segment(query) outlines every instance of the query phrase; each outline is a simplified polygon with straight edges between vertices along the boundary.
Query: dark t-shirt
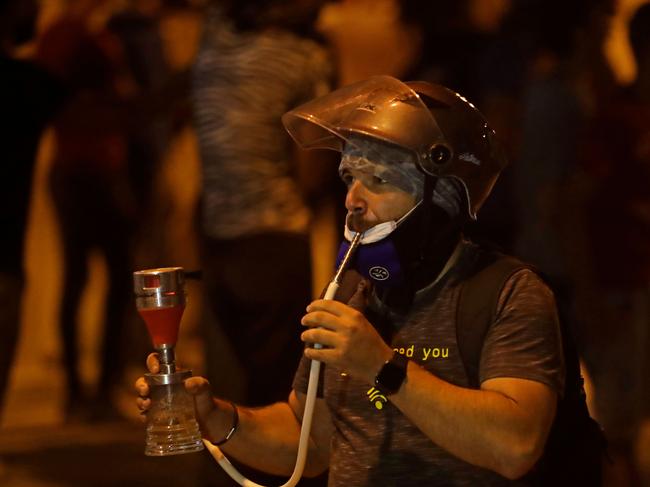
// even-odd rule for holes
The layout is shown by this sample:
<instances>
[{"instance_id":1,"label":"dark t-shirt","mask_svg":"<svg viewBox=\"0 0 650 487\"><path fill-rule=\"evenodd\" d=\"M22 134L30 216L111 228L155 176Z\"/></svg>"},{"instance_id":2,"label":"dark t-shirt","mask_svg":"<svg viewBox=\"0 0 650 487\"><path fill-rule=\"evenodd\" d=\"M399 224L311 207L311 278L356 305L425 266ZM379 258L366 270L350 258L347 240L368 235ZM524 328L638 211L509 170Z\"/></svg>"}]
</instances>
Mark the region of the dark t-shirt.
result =
<instances>
[{"instance_id":1,"label":"dark t-shirt","mask_svg":"<svg viewBox=\"0 0 650 487\"><path fill-rule=\"evenodd\" d=\"M323 397L329 408L335 429L331 445L329 487L378 486L476 486L519 485L489 470L472 465L450 454L431 441L407 418L371 385L352 378L331 367L323 367ZM506 284L500 297L495 321L490 328L482 350L479 375L481 381L499 377L523 378L544 383L559 393L563 390L564 368L559 327L553 295L539 277L529 270L520 270ZM370 316L387 316L394 330L389 341L395 349L406 354L410 359L443 380L461 387L468 387L468 380L456 341L456 315L460 287L454 275L468 255L470 247L466 246L459 262L442 283L418 292L408 314L402 316L385 309L376 297L371 296L366 314ZM294 390L306 393L310 360L303 359L294 380Z\"/></svg>"}]
</instances>

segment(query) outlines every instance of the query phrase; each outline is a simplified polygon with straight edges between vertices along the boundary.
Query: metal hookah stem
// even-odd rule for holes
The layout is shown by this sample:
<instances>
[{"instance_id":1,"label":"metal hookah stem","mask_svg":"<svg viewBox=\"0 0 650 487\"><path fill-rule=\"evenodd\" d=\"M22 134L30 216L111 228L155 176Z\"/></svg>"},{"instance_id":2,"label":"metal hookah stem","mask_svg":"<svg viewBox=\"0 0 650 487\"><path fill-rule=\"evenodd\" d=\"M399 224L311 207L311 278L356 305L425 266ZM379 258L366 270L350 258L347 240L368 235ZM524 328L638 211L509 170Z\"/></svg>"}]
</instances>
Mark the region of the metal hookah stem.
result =
<instances>
[{"instance_id":1,"label":"metal hookah stem","mask_svg":"<svg viewBox=\"0 0 650 487\"><path fill-rule=\"evenodd\" d=\"M174 345L166 344L162 344L162 345L155 347L159 355L160 371L161 374L172 374L176 372L175 361Z\"/></svg>"},{"instance_id":2,"label":"metal hookah stem","mask_svg":"<svg viewBox=\"0 0 650 487\"><path fill-rule=\"evenodd\" d=\"M345 254L340 265L339 266L333 279L333 281L340 285L343 273L345 272L353 255L361 241L362 232L357 232L354 237L351 243L349 248Z\"/></svg>"},{"instance_id":3,"label":"metal hookah stem","mask_svg":"<svg viewBox=\"0 0 650 487\"><path fill-rule=\"evenodd\" d=\"M334 299L341 283L342 277L350 262L354 253L361 242L362 233L358 231L350 244L350 246L340 264L334 277L328 285L323 299L330 300ZM314 344L315 348L320 348L320 344Z\"/></svg>"}]
</instances>

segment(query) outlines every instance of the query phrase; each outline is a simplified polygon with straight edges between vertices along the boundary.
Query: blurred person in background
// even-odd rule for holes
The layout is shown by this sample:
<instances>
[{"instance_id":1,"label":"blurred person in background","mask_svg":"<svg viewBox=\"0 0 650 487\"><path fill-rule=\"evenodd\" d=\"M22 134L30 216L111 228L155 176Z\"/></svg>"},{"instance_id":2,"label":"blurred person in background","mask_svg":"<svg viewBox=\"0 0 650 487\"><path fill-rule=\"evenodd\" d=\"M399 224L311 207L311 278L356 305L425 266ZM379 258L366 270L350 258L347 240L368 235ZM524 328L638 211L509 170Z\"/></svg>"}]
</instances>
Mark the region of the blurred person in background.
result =
<instances>
[{"instance_id":1,"label":"blurred person in background","mask_svg":"<svg viewBox=\"0 0 650 487\"><path fill-rule=\"evenodd\" d=\"M337 69L337 85L342 86L379 74L413 78L412 73L419 71L427 45L427 37L439 24L430 25L444 14L442 6L434 3L421 0L348 0L346 1L329 1L322 8L317 21L316 28L329 42Z\"/></svg>"},{"instance_id":2,"label":"blurred person in background","mask_svg":"<svg viewBox=\"0 0 650 487\"><path fill-rule=\"evenodd\" d=\"M63 360L67 386L65 416L68 421L110 419L117 416L112 404L111 392L121 382L123 338L126 312L130 305L131 271L130 245L137 209L128 171L127 113L123 102L133 89L133 83L129 76L119 39L103 26L90 26L90 20L95 11L104 6L105 0L83 0L69 3L63 15L42 33L37 50L38 61L64 85L67 93L66 103L53 122L56 147L49 176L51 192L58 218L63 250L64 275L59 321L63 346ZM86 391L81 381L78 344L79 330L84 324L78 321L78 308L88 275L88 258L92 250L100 250L106 262L108 286L102 323L102 350L96 391Z\"/></svg>"},{"instance_id":3,"label":"blurred person in background","mask_svg":"<svg viewBox=\"0 0 650 487\"><path fill-rule=\"evenodd\" d=\"M574 206L571 195L566 192L567 179L576 171L579 145L596 104L615 89L614 77L606 64L602 49L613 11L612 0L572 2L570 6L560 1L551 2L535 0L519 13L519 24L529 27L521 32L521 44L528 44L528 78L523 88L521 115L521 141L513 169L516 190L515 197L517 211L518 229L515 247L518 255L536 264L552 277L560 288L570 288L570 257L564 244L566 227L565 217ZM547 27L555 20L555 29Z\"/></svg>"},{"instance_id":4,"label":"blurred person in background","mask_svg":"<svg viewBox=\"0 0 650 487\"><path fill-rule=\"evenodd\" d=\"M24 245L35 160L41 134L49 119L54 115L64 96L63 88L57 80L31 60L17 58L15 54L16 48L32 39L38 10L36 2L31 0L0 0L0 104L5 122L1 133L3 190L0 195L0 226L2 233L0 244L0 411L8 383L12 360L15 354L21 318L20 312L24 283Z\"/></svg>"},{"instance_id":5,"label":"blurred person in background","mask_svg":"<svg viewBox=\"0 0 650 487\"><path fill-rule=\"evenodd\" d=\"M637 10L629 23L629 37L637 66L637 79L631 86L622 89L613 96L595 98L594 115L583 138L574 185L581 185L582 192L573 191L576 208L571 227L575 233L571 241L582 244L572 254L579 304L587 325L583 331L587 345L585 355L595 386L595 403L597 416L608 432L617 466L615 470L617 485L648 485L649 472L639 472L639 464L648 464L648 451L636 450L644 423L646 432L650 414L650 353L650 189L650 4L646 3ZM640 474L645 476L645 483L641 483Z\"/></svg>"},{"instance_id":6,"label":"blurred person in background","mask_svg":"<svg viewBox=\"0 0 650 487\"><path fill-rule=\"evenodd\" d=\"M246 405L257 406L282 399L291 383L291 377L302 351L302 346L286 323L298 323L311 296L311 261L309 235L310 207L324 187L325 171L331 172L329 166L308 165L308 155L295 147L282 127L281 115L293 107L328 90L333 73L328 54L313 32L313 24L321 4L320 0L300 0L289 2L279 0L247 1L214 2L207 13L202 40L193 68L192 85L193 110L202 170L199 225L202 238L202 264L206 302L243 368L245 385L240 400ZM218 385L223 371L214 350L215 324L206 324L208 375Z\"/></svg>"},{"instance_id":7,"label":"blurred person in background","mask_svg":"<svg viewBox=\"0 0 650 487\"><path fill-rule=\"evenodd\" d=\"M605 60L602 49L604 39L608 31L614 7L612 0L581 1L568 4L558 1L552 2L533 0L517 11L519 45L529 61L521 98L520 139L513 168L515 207L517 214L516 255L532 262L545 272L554 285L564 314L571 317L570 324L583 357L588 340L589 319L577 306L577 285L572 267L588 245L574 234L574 215L585 181L581 180L571 183L577 172L580 144L597 102L612 93L615 88L614 78ZM555 29L548 27L554 21Z\"/></svg>"},{"instance_id":8,"label":"blurred person in background","mask_svg":"<svg viewBox=\"0 0 650 487\"><path fill-rule=\"evenodd\" d=\"M134 253L137 268L165 266L169 255L167 241L168 229L164 224L170 212L171 198L169 191L157 184L172 139L179 131L190 123L189 85L190 75L188 68L175 66L166 58L162 32L165 18L183 13L190 8L188 0L130 0L125 7L114 12L106 23L107 29L117 37L122 47L125 67L130 76L128 150L128 172L139 211Z\"/></svg>"}]
</instances>

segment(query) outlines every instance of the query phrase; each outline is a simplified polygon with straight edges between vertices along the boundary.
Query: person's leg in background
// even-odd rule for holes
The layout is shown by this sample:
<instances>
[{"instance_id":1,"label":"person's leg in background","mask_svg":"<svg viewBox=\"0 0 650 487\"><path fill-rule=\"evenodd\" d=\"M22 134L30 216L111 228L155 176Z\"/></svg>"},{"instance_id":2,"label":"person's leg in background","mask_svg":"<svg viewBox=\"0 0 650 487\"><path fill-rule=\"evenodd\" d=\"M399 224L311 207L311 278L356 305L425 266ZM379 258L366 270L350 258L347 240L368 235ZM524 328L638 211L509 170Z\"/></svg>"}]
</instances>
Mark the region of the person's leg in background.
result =
<instances>
[{"instance_id":1,"label":"person's leg in background","mask_svg":"<svg viewBox=\"0 0 650 487\"><path fill-rule=\"evenodd\" d=\"M214 312L218 324L231 344L234 353L244 372L246 383L241 401L247 406L257 406L287 399L295 371L302 353L303 345L299 338L301 331L300 321L311 298L311 266L309 240L306 236L286 234L264 234L244 237L230 241L206 241L204 249L204 281L207 303ZM238 465L251 480L265 484L276 485L286 479L265 475ZM326 484L326 476L315 479L302 479L300 485L321 486ZM215 347L207 342L205 351L209 359ZM208 377L212 383L218 383L220 376ZM220 375L228 374L228 370L220 370ZM226 482L208 485L230 485ZM210 465L211 469L219 468L215 465Z\"/></svg>"},{"instance_id":2,"label":"person's leg in background","mask_svg":"<svg viewBox=\"0 0 650 487\"><path fill-rule=\"evenodd\" d=\"M23 281L20 277L7 273L0 273L0 335L2 338L0 341L0 414L2 413L4 401L8 389L11 369L17 346L21 319L20 314L22 301Z\"/></svg>"},{"instance_id":3,"label":"person's leg in background","mask_svg":"<svg viewBox=\"0 0 650 487\"><path fill-rule=\"evenodd\" d=\"M86 416L86 399L78 368L79 359L78 340L78 310L82 294L88 278L88 255L91 247L93 228L88 226L85 217L90 210L86 195L89 188L85 178L78 178L54 164L50 177L50 189L56 212L61 238L63 266L62 290L59 313L59 328L62 341L62 352L67 391L64 414L66 421L84 420Z\"/></svg>"}]
</instances>

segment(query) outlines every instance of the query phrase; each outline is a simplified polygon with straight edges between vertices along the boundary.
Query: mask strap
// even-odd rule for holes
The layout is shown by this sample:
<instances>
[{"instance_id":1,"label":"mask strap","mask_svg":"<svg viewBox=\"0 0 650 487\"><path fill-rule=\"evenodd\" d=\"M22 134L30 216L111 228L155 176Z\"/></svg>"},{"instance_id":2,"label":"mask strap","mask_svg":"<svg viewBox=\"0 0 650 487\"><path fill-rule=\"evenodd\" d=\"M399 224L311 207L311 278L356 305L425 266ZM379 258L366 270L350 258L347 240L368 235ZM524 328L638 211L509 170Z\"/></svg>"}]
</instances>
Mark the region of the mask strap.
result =
<instances>
[{"instance_id":1,"label":"mask strap","mask_svg":"<svg viewBox=\"0 0 650 487\"><path fill-rule=\"evenodd\" d=\"M410 210L397 220L395 221L396 225L397 226L398 226L402 223L422 204L422 200L419 201L419 202L415 204L413 208L410 209Z\"/></svg>"},{"instance_id":2,"label":"mask strap","mask_svg":"<svg viewBox=\"0 0 650 487\"><path fill-rule=\"evenodd\" d=\"M397 220L390 221L379 224L365 232L361 240L361 244L373 243L384 239L390 235L393 231L411 215L420 204L422 202L419 202L405 214ZM350 230L346 222L344 225L344 238L350 243L354 237L355 231Z\"/></svg>"}]
</instances>

